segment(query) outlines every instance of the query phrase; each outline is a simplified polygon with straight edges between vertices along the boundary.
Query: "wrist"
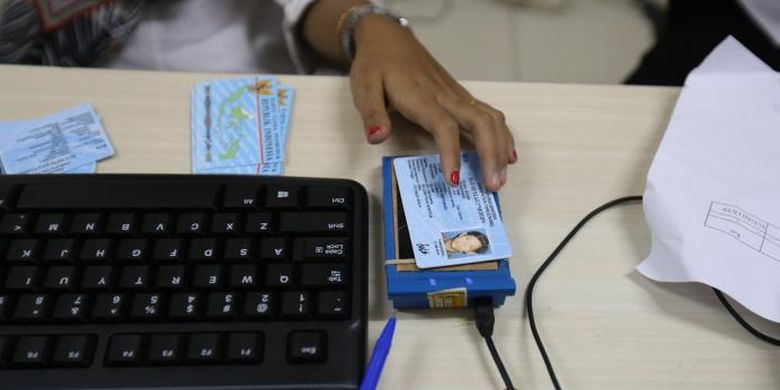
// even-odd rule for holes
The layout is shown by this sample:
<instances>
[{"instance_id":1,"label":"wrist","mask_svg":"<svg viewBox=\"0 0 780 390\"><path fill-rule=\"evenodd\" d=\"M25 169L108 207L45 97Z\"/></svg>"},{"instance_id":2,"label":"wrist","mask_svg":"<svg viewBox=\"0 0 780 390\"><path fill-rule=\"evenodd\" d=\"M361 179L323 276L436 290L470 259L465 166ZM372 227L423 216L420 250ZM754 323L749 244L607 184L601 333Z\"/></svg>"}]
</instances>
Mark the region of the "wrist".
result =
<instances>
[{"instance_id":1,"label":"wrist","mask_svg":"<svg viewBox=\"0 0 780 390\"><path fill-rule=\"evenodd\" d=\"M370 45L378 39L385 39L389 37L399 38L403 33L412 36L408 27L408 20L398 16L387 10L372 4L369 5L357 6L350 9L345 12L337 28L344 56L349 62L354 57L359 46Z\"/></svg>"}]
</instances>

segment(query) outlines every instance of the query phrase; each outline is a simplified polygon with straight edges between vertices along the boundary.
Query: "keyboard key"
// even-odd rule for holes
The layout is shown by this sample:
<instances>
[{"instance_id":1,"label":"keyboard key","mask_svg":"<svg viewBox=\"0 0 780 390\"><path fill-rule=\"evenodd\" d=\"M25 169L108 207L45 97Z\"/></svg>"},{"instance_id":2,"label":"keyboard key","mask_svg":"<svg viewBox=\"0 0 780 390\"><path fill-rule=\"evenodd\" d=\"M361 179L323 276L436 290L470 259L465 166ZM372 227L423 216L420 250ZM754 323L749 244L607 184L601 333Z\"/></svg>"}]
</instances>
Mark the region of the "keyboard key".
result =
<instances>
[{"instance_id":1,"label":"keyboard key","mask_svg":"<svg viewBox=\"0 0 780 390\"><path fill-rule=\"evenodd\" d=\"M159 288L170 289L176 289L184 287L185 275L186 269L184 265L164 265L159 268L157 275L157 279L155 286Z\"/></svg>"},{"instance_id":2,"label":"keyboard key","mask_svg":"<svg viewBox=\"0 0 780 390\"><path fill-rule=\"evenodd\" d=\"M191 286L196 289L215 288L219 287L221 284L222 267L218 265L199 265L194 268Z\"/></svg>"},{"instance_id":3,"label":"keyboard key","mask_svg":"<svg viewBox=\"0 0 780 390\"><path fill-rule=\"evenodd\" d=\"M11 365L14 367L42 367L47 365L49 360L49 345L50 339L46 336L23 336L18 338L13 354Z\"/></svg>"},{"instance_id":4,"label":"keyboard key","mask_svg":"<svg viewBox=\"0 0 780 390\"><path fill-rule=\"evenodd\" d=\"M295 283L293 272L293 264L271 264L267 267L266 278L266 285L273 287L284 287L293 286Z\"/></svg>"},{"instance_id":5,"label":"keyboard key","mask_svg":"<svg viewBox=\"0 0 780 390\"><path fill-rule=\"evenodd\" d=\"M199 318L201 310L201 295L196 293L175 293L171 295L168 316L174 319L190 320Z\"/></svg>"},{"instance_id":6,"label":"keyboard key","mask_svg":"<svg viewBox=\"0 0 780 390\"><path fill-rule=\"evenodd\" d=\"M156 364L173 364L178 362L182 356L181 336L176 334L155 334L150 337L149 344L149 348L147 358L149 363Z\"/></svg>"},{"instance_id":7,"label":"keyboard key","mask_svg":"<svg viewBox=\"0 0 780 390\"><path fill-rule=\"evenodd\" d=\"M346 258L349 242L349 238L327 237L320 237L316 238L299 238L295 240L295 260L312 259L337 259Z\"/></svg>"},{"instance_id":8,"label":"keyboard key","mask_svg":"<svg viewBox=\"0 0 780 390\"><path fill-rule=\"evenodd\" d=\"M112 257L112 240L108 239L86 239L83 244L80 256L81 260L89 262L106 262Z\"/></svg>"},{"instance_id":9,"label":"keyboard key","mask_svg":"<svg viewBox=\"0 0 780 390\"><path fill-rule=\"evenodd\" d=\"M92 314L92 317L97 320L103 321L108 320L116 320L120 319L124 316L125 298L124 294L98 294L95 298Z\"/></svg>"},{"instance_id":10,"label":"keyboard key","mask_svg":"<svg viewBox=\"0 0 780 390\"><path fill-rule=\"evenodd\" d=\"M8 359L11 352L12 344L12 340L8 337L0 336L0 368L4 368L8 366Z\"/></svg>"},{"instance_id":11,"label":"keyboard key","mask_svg":"<svg viewBox=\"0 0 780 390\"><path fill-rule=\"evenodd\" d=\"M58 235L62 234L66 231L65 226L65 214L41 214L39 217L34 230L34 233L40 235Z\"/></svg>"},{"instance_id":12,"label":"keyboard key","mask_svg":"<svg viewBox=\"0 0 780 390\"><path fill-rule=\"evenodd\" d=\"M117 235L131 235L135 233L136 229L136 218L134 214L128 213L120 213L118 214L110 214L108 217L108 221L106 231L108 234Z\"/></svg>"},{"instance_id":13,"label":"keyboard key","mask_svg":"<svg viewBox=\"0 0 780 390\"><path fill-rule=\"evenodd\" d=\"M109 182L76 183L30 184L26 185L19 198L18 207L24 209L46 210L51 209L138 209L146 208L151 209L210 209L214 207L217 193L221 186L216 183L204 183L178 182L173 185L168 181L152 182L146 182L135 180L113 180Z\"/></svg>"},{"instance_id":14,"label":"keyboard key","mask_svg":"<svg viewBox=\"0 0 780 390\"><path fill-rule=\"evenodd\" d=\"M75 251L76 241L73 239L52 239L47 242L43 254L43 261L60 262L67 262L75 259Z\"/></svg>"},{"instance_id":15,"label":"keyboard key","mask_svg":"<svg viewBox=\"0 0 780 390\"><path fill-rule=\"evenodd\" d=\"M48 270L44 279L43 288L49 290L67 290L75 287L76 283L75 279L76 269L74 266L51 266Z\"/></svg>"},{"instance_id":16,"label":"keyboard key","mask_svg":"<svg viewBox=\"0 0 780 390\"><path fill-rule=\"evenodd\" d=\"M220 335L216 333L196 333L190 335L186 357L188 361L195 363L215 363L219 362L222 356L222 350L220 341Z\"/></svg>"},{"instance_id":17,"label":"keyboard key","mask_svg":"<svg viewBox=\"0 0 780 390\"><path fill-rule=\"evenodd\" d=\"M6 253L6 259L8 262L25 263L31 263L39 259L39 253L40 241L37 239L15 239L10 241L10 243Z\"/></svg>"},{"instance_id":18,"label":"keyboard key","mask_svg":"<svg viewBox=\"0 0 780 390\"><path fill-rule=\"evenodd\" d=\"M101 215L96 213L87 213L85 214L76 214L73 218L71 226L71 233L77 235L97 235L103 231L103 219Z\"/></svg>"},{"instance_id":19,"label":"keyboard key","mask_svg":"<svg viewBox=\"0 0 780 390\"><path fill-rule=\"evenodd\" d=\"M39 272L39 268L34 266L17 266L13 267L9 267L6 276L4 287L5 290L31 290L36 287Z\"/></svg>"},{"instance_id":20,"label":"keyboard key","mask_svg":"<svg viewBox=\"0 0 780 390\"><path fill-rule=\"evenodd\" d=\"M17 302L13 317L15 321L22 322L40 322L46 320L49 314L50 298L48 295L40 294L26 294L20 296Z\"/></svg>"},{"instance_id":21,"label":"keyboard key","mask_svg":"<svg viewBox=\"0 0 780 390\"><path fill-rule=\"evenodd\" d=\"M20 213L10 213L3 216L0 220L0 235L17 236L26 234L28 232L32 219L29 215Z\"/></svg>"},{"instance_id":22,"label":"keyboard key","mask_svg":"<svg viewBox=\"0 0 780 390\"><path fill-rule=\"evenodd\" d=\"M186 213L180 215L178 220L177 229L177 233L181 234L192 235L202 235L205 231L205 223L206 223L204 214L198 213Z\"/></svg>"},{"instance_id":23,"label":"keyboard key","mask_svg":"<svg viewBox=\"0 0 780 390\"><path fill-rule=\"evenodd\" d=\"M184 240L171 238L169 239L160 239L156 241L153 255L153 259L159 261L176 261L183 258Z\"/></svg>"},{"instance_id":24,"label":"keyboard key","mask_svg":"<svg viewBox=\"0 0 780 390\"><path fill-rule=\"evenodd\" d=\"M239 215L236 213L218 213L213 215L211 227L210 232L214 234L237 234L239 231Z\"/></svg>"},{"instance_id":25,"label":"keyboard key","mask_svg":"<svg viewBox=\"0 0 780 390\"><path fill-rule=\"evenodd\" d=\"M349 316L349 309L347 299L347 294L343 291L323 291L318 294L318 314L325 316L341 316L345 317Z\"/></svg>"},{"instance_id":26,"label":"keyboard key","mask_svg":"<svg viewBox=\"0 0 780 390\"><path fill-rule=\"evenodd\" d=\"M142 294L136 294L133 300L130 314L131 318L139 320L150 320L159 319L162 315L164 300L164 295L155 293L146 293Z\"/></svg>"},{"instance_id":27,"label":"keyboard key","mask_svg":"<svg viewBox=\"0 0 780 390\"><path fill-rule=\"evenodd\" d=\"M52 365L56 367L84 367L88 366L92 363L96 341L95 335L67 335L58 337L55 345L52 361Z\"/></svg>"},{"instance_id":28,"label":"keyboard key","mask_svg":"<svg viewBox=\"0 0 780 390\"><path fill-rule=\"evenodd\" d=\"M282 315L300 317L309 314L309 302L310 300L309 293L305 292L284 292L282 295Z\"/></svg>"},{"instance_id":29,"label":"keyboard key","mask_svg":"<svg viewBox=\"0 0 780 390\"><path fill-rule=\"evenodd\" d=\"M271 213L247 213L246 228L246 233L251 234L268 234L272 232L274 228Z\"/></svg>"},{"instance_id":30,"label":"keyboard key","mask_svg":"<svg viewBox=\"0 0 780 390\"><path fill-rule=\"evenodd\" d=\"M289 333L288 342L287 360L292 363L315 363L324 361L326 358L326 340L323 332L315 331L298 331Z\"/></svg>"},{"instance_id":31,"label":"keyboard key","mask_svg":"<svg viewBox=\"0 0 780 390\"><path fill-rule=\"evenodd\" d=\"M308 189L307 204L307 208L320 208L343 209L350 209L352 204L351 191L346 188L311 187Z\"/></svg>"},{"instance_id":32,"label":"keyboard key","mask_svg":"<svg viewBox=\"0 0 780 390\"><path fill-rule=\"evenodd\" d=\"M224 258L228 260L247 260L252 259L254 254L253 247L253 240L246 238L230 238L226 240Z\"/></svg>"},{"instance_id":33,"label":"keyboard key","mask_svg":"<svg viewBox=\"0 0 780 390\"><path fill-rule=\"evenodd\" d=\"M170 233L170 225L171 219L169 214L161 213L155 213L153 214L148 214L143 217L141 232L146 235L166 235Z\"/></svg>"},{"instance_id":34,"label":"keyboard key","mask_svg":"<svg viewBox=\"0 0 780 390\"><path fill-rule=\"evenodd\" d=\"M82 288L90 290L106 290L113 287L113 267L109 266L88 266L84 268L84 272L81 284Z\"/></svg>"},{"instance_id":35,"label":"keyboard key","mask_svg":"<svg viewBox=\"0 0 780 390\"><path fill-rule=\"evenodd\" d=\"M8 321L10 316L10 308L12 303L9 295L0 294L0 324Z\"/></svg>"},{"instance_id":36,"label":"keyboard key","mask_svg":"<svg viewBox=\"0 0 780 390\"><path fill-rule=\"evenodd\" d=\"M195 261L207 261L216 259L218 251L217 247L218 243L217 239L203 238L196 238L191 241L190 247L189 258Z\"/></svg>"},{"instance_id":37,"label":"keyboard key","mask_svg":"<svg viewBox=\"0 0 780 390\"><path fill-rule=\"evenodd\" d=\"M230 209L252 209L258 206L258 200L257 196L259 192L259 189L257 185L247 184L230 184L225 187L224 207Z\"/></svg>"},{"instance_id":38,"label":"keyboard key","mask_svg":"<svg viewBox=\"0 0 780 390\"><path fill-rule=\"evenodd\" d=\"M344 233L348 232L348 228L347 213L341 212L288 212L281 214L280 225L280 231L283 233Z\"/></svg>"},{"instance_id":39,"label":"keyboard key","mask_svg":"<svg viewBox=\"0 0 780 390\"><path fill-rule=\"evenodd\" d=\"M287 240L283 238L273 237L275 238L265 238L261 239L260 244L261 247L260 256L263 259L274 260L284 260L288 258L287 244Z\"/></svg>"},{"instance_id":40,"label":"keyboard key","mask_svg":"<svg viewBox=\"0 0 780 390\"><path fill-rule=\"evenodd\" d=\"M251 318L267 318L273 316L274 307L275 303L273 294L266 292L254 292L246 294L246 298L244 308L244 315Z\"/></svg>"},{"instance_id":41,"label":"keyboard key","mask_svg":"<svg viewBox=\"0 0 780 390\"><path fill-rule=\"evenodd\" d=\"M230 267L229 286L233 288L246 288L255 287L257 280L257 267L253 264L242 264L238 265L234 265Z\"/></svg>"},{"instance_id":42,"label":"keyboard key","mask_svg":"<svg viewBox=\"0 0 780 390\"><path fill-rule=\"evenodd\" d=\"M269 208L297 208L299 205L299 201L298 197L299 191L297 187L284 185L272 185L267 188L265 200L265 206Z\"/></svg>"},{"instance_id":43,"label":"keyboard key","mask_svg":"<svg viewBox=\"0 0 780 390\"><path fill-rule=\"evenodd\" d=\"M303 264L302 271L302 283L304 286L319 287L340 287L346 284L347 274L346 276L347 265L343 263L323 264L317 263L313 263L309 264Z\"/></svg>"},{"instance_id":44,"label":"keyboard key","mask_svg":"<svg viewBox=\"0 0 780 390\"><path fill-rule=\"evenodd\" d=\"M137 365L142 363L144 337L141 335L134 334L132 335L117 335L111 336L106 357L106 364L111 365Z\"/></svg>"},{"instance_id":45,"label":"keyboard key","mask_svg":"<svg viewBox=\"0 0 780 390\"><path fill-rule=\"evenodd\" d=\"M119 283L119 289L132 289L134 290L145 289L150 286L150 266L125 266L122 270Z\"/></svg>"},{"instance_id":46,"label":"keyboard key","mask_svg":"<svg viewBox=\"0 0 780 390\"><path fill-rule=\"evenodd\" d=\"M230 333L228 337L226 356L227 360L233 363L257 363L261 361L263 352L263 341L262 334L252 333Z\"/></svg>"},{"instance_id":47,"label":"keyboard key","mask_svg":"<svg viewBox=\"0 0 780 390\"><path fill-rule=\"evenodd\" d=\"M143 261L146 255L148 241L145 239L121 239L119 242L116 259L120 261L138 262Z\"/></svg>"},{"instance_id":48,"label":"keyboard key","mask_svg":"<svg viewBox=\"0 0 780 390\"><path fill-rule=\"evenodd\" d=\"M7 185L2 185L0 188L0 211L9 210L12 205L13 186Z\"/></svg>"},{"instance_id":49,"label":"keyboard key","mask_svg":"<svg viewBox=\"0 0 780 390\"><path fill-rule=\"evenodd\" d=\"M227 292L229 293L211 293L208 295L208 299L206 311L206 317L213 319L226 319L235 317L238 313L236 298L236 294Z\"/></svg>"},{"instance_id":50,"label":"keyboard key","mask_svg":"<svg viewBox=\"0 0 780 390\"><path fill-rule=\"evenodd\" d=\"M88 296L83 294L65 294L57 297L57 299L54 310L53 319L59 321L80 321L86 318L88 307Z\"/></svg>"}]
</instances>

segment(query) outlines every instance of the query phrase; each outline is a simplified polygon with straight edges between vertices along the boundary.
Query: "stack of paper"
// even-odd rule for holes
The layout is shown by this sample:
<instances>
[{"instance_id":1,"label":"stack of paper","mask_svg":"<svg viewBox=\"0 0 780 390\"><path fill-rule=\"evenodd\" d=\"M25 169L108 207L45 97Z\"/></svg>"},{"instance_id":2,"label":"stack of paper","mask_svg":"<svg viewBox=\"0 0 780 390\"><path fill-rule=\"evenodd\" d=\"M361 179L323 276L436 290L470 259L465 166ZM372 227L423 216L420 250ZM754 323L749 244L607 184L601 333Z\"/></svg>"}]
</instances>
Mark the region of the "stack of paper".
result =
<instances>
[{"instance_id":1,"label":"stack of paper","mask_svg":"<svg viewBox=\"0 0 780 390\"><path fill-rule=\"evenodd\" d=\"M291 110L294 99L294 90L291 86L279 83L275 77L267 76L255 76L233 79L202 82L193 88L191 97L192 167L193 173L208 174L282 175L285 156L285 147L290 124Z\"/></svg>"},{"instance_id":2,"label":"stack of paper","mask_svg":"<svg viewBox=\"0 0 780 390\"><path fill-rule=\"evenodd\" d=\"M660 281L696 281L720 289L752 311L771 320L780 322L780 192L780 75L762 62L733 38L728 38L715 49L700 66L689 75L648 175L644 200L646 217L652 232L652 249L650 255L639 267L640 273Z\"/></svg>"},{"instance_id":3,"label":"stack of paper","mask_svg":"<svg viewBox=\"0 0 780 390\"><path fill-rule=\"evenodd\" d=\"M95 173L97 161L110 157L114 154L114 150L101 123L100 119L91 105L80 105L57 113L33 120L0 122L0 173L15 174Z\"/></svg>"}]
</instances>

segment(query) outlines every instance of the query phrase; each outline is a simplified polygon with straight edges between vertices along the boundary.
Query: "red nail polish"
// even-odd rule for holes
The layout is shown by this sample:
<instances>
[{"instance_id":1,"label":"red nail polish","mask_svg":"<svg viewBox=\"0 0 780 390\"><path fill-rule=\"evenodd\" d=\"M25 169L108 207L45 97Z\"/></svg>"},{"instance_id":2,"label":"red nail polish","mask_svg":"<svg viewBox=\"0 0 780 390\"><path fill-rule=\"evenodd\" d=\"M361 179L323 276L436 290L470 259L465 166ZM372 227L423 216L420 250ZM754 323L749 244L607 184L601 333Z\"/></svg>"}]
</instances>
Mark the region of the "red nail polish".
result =
<instances>
[{"instance_id":1,"label":"red nail polish","mask_svg":"<svg viewBox=\"0 0 780 390\"><path fill-rule=\"evenodd\" d=\"M382 130L381 126L377 125L373 125L375 126L370 126L368 130L368 135L371 136L381 131Z\"/></svg>"},{"instance_id":2,"label":"red nail polish","mask_svg":"<svg viewBox=\"0 0 780 390\"><path fill-rule=\"evenodd\" d=\"M455 185L459 185L459 181L460 179L459 174L459 170L453 170L450 177L452 183Z\"/></svg>"},{"instance_id":3,"label":"red nail polish","mask_svg":"<svg viewBox=\"0 0 780 390\"><path fill-rule=\"evenodd\" d=\"M512 153L512 157L511 162L513 163L517 161L517 154L516 150L513 149Z\"/></svg>"}]
</instances>

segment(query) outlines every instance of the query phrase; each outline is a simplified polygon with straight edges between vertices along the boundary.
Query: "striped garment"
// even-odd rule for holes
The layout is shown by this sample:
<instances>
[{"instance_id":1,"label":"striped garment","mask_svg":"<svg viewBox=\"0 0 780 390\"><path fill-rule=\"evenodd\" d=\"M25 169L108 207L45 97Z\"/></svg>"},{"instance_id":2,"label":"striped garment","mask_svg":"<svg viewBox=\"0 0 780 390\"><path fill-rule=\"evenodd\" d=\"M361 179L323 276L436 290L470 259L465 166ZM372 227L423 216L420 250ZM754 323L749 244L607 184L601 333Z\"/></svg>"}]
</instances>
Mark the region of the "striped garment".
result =
<instances>
[{"instance_id":1,"label":"striped garment","mask_svg":"<svg viewBox=\"0 0 780 390\"><path fill-rule=\"evenodd\" d=\"M141 19L145 0L0 0L0 63L11 63L68 66L90 66L98 64L107 59L113 51L126 41Z\"/></svg>"}]
</instances>

